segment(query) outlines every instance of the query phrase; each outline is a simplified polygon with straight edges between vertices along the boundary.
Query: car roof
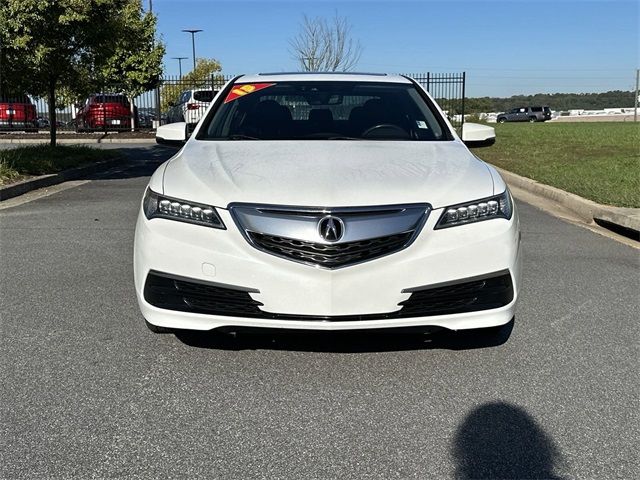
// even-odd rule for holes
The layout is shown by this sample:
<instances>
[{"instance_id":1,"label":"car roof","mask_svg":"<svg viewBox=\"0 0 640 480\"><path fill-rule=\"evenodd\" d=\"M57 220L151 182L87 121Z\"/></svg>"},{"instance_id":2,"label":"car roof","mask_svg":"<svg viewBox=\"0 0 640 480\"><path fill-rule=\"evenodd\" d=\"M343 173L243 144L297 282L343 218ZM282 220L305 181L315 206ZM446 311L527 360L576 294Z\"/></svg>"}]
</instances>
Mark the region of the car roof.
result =
<instances>
[{"instance_id":1,"label":"car roof","mask_svg":"<svg viewBox=\"0 0 640 480\"><path fill-rule=\"evenodd\" d=\"M7 103L31 103L31 99L25 94L26 95L4 95L0 96L0 102Z\"/></svg>"},{"instance_id":2,"label":"car roof","mask_svg":"<svg viewBox=\"0 0 640 480\"><path fill-rule=\"evenodd\" d=\"M412 82L404 76L379 73L329 72L279 72L275 73L263 73L244 75L236 80L237 83L289 82L290 81L333 81L356 82L370 82L401 83L408 84Z\"/></svg>"}]
</instances>

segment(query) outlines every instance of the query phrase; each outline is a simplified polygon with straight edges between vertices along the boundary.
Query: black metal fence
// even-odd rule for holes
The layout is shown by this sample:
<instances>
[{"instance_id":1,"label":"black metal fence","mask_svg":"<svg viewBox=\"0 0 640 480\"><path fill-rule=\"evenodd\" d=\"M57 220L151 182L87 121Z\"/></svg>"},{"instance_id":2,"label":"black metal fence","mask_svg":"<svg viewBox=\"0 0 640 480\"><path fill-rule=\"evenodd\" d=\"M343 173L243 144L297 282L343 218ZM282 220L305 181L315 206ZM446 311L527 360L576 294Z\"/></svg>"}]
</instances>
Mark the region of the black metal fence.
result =
<instances>
[{"instance_id":1,"label":"black metal fence","mask_svg":"<svg viewBox=\"0 0 640 480\"><path fill-rule=\"evenodd\" d=\"M185 120L192 123L198 120L210 101L207 92L217 92L234 76L215 73L206 79L194 81L184 77L166 77L159 80L156 87L131 99L108 88L89 96L80 103L68 105L56 111L56 119L59 131L98 132L122 131L150 131L162 124ZM430 73L406 74L425 87L436 100L447 115L455 128L460 129L464 121L465 93L465 73ZM35 106L35 118L31 117L26 121L15 116L8 116L3 123L2 108L7 113L19 109L5 104L0 97L0 131L44 131L50 127L50 117L46 99L38 98L30 98L30 102ZM196 90L202 93L193 94L187 99L187 92Z\"/></svg>"},{"instance_id":2,"label":"black metal fence","mask_svg":"<svg viewBox=\"0 0 640 480\"><path fill-rule=\"evenodd\" d=\"M429 73L423 74L405 74L413 78L424 87L437 102L447 115L453 126L460 131L464 122L465 106L465 91L466 73Z\"/></svg>"},{"instance_id":3,"label":"black metal fence","mask_svg":"<svg viewBox=\"0 0 640 480\"><path fill-rule=\"evenodd\" d=\"M160 118L160 124L184 121L190 124L197 123L215 94L235 76L219 74L212 74L209 78L201 80L191 80L187 78L173 77L163 78L156 89L156 96L159 100L156 110L156 117Z\"/></svg>"}]
</instances>

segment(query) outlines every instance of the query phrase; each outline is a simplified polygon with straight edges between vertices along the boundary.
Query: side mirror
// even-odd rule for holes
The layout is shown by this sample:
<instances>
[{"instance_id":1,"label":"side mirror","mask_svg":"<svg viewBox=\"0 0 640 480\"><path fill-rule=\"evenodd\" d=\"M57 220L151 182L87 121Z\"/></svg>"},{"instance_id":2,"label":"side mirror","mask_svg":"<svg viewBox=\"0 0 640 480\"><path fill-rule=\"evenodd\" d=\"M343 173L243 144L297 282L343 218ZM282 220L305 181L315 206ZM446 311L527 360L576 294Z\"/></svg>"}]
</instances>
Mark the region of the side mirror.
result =
<instances>
[{"instance_id":1,"label":"side mirror","mask_svg":"<svg viewBox=\"0 0 640 480\"><path fill-rule=\"evenodd\" d=\"M187 126L186 122L178 122L160 126L157 128L156 135L156 142L159 144L175 146L181 147L187 141Z\"/></svg>"},{"instance_id":2,"label":"side mirror","mask_svg":"<svg viewBox=\"0 0 640 480\"><path fill-rule=\"evenodd\" d=\"M469 147L486 147L494 144L496 139L495 130L494 128L487 125L472 123L464 123L462 129L462 141Z\"/></svg>"}]
</instances>

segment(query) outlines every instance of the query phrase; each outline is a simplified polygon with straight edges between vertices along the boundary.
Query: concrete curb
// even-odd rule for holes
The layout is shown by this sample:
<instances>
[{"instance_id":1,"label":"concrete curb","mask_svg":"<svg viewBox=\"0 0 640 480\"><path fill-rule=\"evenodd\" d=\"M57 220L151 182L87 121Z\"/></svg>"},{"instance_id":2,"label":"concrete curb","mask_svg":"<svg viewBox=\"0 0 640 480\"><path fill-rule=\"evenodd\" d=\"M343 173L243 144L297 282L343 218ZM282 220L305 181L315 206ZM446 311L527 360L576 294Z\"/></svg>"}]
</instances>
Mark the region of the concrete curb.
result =
<instances>
[{"instance_id":1,"label":"concrete curb","mask_svg":"<svg viewBox=\"0 0 640 480\"><path fill-rule=\"evenodd\" d=\"M640 208L627 208L602 205L579 196L551 186L546 185L530 179L496 167L508 184L521 189L535 196L542 197L557 203L573 213L582 220L589 223L599 220L606 222L631 230L640 235Z\"/></svg>"},{"instance_id":2,"label":"concrete curb","mask_svg":"<svg viewBox=\"0 0 640 480\"><path fill-rule=\"evenodd\" d=\"M77 179L83 176L106 170L123 162L126 158L121 156L113 159L62 171L56 174L51 174L43 175L24 180L16 183L0 187L0 202L21 195L30 191L62 183L68 181Z\"/></svg>"},{"instance_id":3,"label":"concrete curb","mask_svg":"<svg viewBox=\"0 0 640 480\"><path fill-rule=\"evenodd\" d=\"M129 143L133 144L146 143L155 143L155 137L148 138L82 138L78 139L66 138L57 138L57 144L100 144L111 143L116 144ZM0 138L0 144L47 144L51 141L48 139L26 139Z\"/></svg>"},{"instance_id":4,"label":"concrete curb","mask_svg":"<svg viewBox=\"0 0 640 480\"><path fill-rule=\"evenodd\" d=\"M627 208L602 205L579 196L496 167L506 182L510 185L523 190L535 196L541 197L555 202L573 213L582 220L589 223L599 220L631 230L638 236L640 232L640 208ZM10 185L0 187L0 201L6 200L34 190L58 184L100 171L105 170L122 162L123 156L114 159L63 171L56 174L44 175L32 178ZM104 142L99 142L100 139L87 140L81 143L147 143L147 139L108 139ZM45 143L37 140L15 139L8 143ZM73 139L68 139L63 143L74 143Z\"/></svg>"}]
</instances>

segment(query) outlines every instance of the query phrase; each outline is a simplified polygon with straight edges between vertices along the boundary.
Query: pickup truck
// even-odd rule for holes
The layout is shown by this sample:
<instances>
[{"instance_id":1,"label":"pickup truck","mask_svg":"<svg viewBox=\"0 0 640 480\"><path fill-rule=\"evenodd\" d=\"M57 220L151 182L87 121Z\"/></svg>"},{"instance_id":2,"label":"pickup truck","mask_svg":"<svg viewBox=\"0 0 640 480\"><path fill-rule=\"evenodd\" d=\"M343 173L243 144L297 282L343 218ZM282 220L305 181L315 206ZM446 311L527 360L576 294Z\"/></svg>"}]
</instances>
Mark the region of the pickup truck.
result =
<instances>
[{"instance_id":1,"label":"pickup truck","mask_svg":"<svg viewBox=\"0 0 640 480\"><path fill-rule=\"evenodd\" d=\"M0 129L32 131L37 131L37 118L36 108L31 101L28 96L24 95L18 96L0 96Z\"/></svg>"}]
</instances>

